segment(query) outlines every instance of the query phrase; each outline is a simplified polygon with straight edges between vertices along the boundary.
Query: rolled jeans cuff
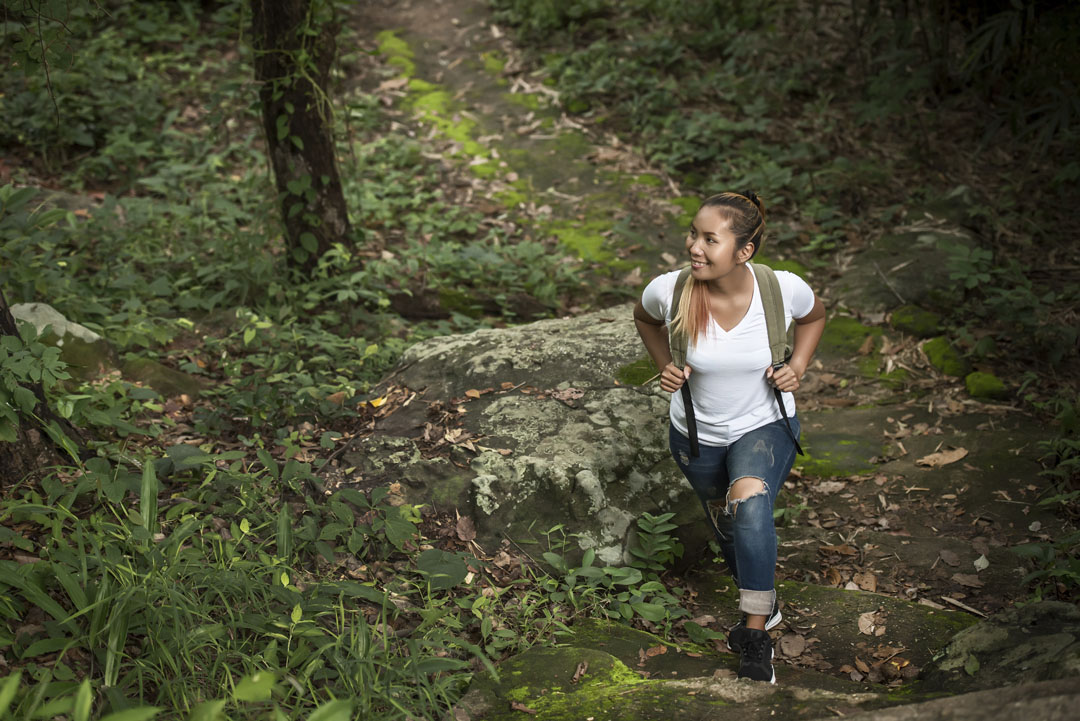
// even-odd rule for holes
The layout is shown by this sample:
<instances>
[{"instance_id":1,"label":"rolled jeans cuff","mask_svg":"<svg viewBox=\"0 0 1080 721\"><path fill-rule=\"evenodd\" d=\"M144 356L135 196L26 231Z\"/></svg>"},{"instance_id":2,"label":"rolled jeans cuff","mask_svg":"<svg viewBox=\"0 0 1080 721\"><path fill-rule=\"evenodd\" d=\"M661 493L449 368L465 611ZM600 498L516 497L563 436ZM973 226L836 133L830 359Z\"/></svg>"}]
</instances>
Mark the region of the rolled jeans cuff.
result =
<instances>
[{"instance_id":1,"label":"rolled jeans cuff","mask_svg":"<svg viewBox=\"0 0 1080 721\"><path fill-rule=\"evenodd\" d=\"M752 615L758 615L769 616L772 612L775 600L775 590L764 591L758 590L740 589L740 595L739 610L744 613Z\"/></svg>"}]
</instances>

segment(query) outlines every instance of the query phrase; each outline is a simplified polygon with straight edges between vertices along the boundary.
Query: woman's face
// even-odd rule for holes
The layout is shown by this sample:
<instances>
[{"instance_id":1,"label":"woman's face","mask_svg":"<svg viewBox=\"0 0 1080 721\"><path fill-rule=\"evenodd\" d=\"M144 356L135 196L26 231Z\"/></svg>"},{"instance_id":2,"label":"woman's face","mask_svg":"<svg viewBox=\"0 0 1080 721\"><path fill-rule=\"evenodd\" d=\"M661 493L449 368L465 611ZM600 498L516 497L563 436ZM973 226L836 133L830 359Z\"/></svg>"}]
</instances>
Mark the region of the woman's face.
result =
<instances>
[{"instance_id":1,"label":"woman's face","mask_svg":"<svg viewBox=\"0 0 1080 721\"><path fill-rule=\"evenodd\" d=\"M691 224L686 240L686 248L691 262L692 276L697 280L705 281L726 276L740 264L747 260L752 251L749 245L740 250L736 249L736 238L729 228L729 221L721 217L717 209L713 207L703 207L698 212Z\"/></svg>"}]
</instances>

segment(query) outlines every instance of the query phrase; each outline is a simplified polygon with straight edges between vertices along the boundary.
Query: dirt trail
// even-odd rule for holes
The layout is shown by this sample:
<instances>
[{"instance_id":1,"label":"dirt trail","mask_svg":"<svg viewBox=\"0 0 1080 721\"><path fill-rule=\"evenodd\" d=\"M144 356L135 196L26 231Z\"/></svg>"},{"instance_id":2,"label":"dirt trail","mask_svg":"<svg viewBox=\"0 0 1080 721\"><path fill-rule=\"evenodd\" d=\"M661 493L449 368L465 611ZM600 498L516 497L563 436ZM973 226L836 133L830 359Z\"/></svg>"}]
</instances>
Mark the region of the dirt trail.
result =
<instances>
[{"instance_id":1,"label":"dirt trail","mask_svg":"<svg viewBox=\"0 0 1080 721\"><path fill-rule=\"evenodd\" d=\"M785 621L776 632L780 662L859 679L874 676L862 666L893 653L920 667L959 628L1025 597L1022 562L1008 547L1053 538L1061 522L1037 502L1044 490L1037 460L1044 429L1007 403L983 403L968 396L960 379L943 375L928 363L919 338L887 326L888 308L899 303L898 287L918 302L918 277L890 276L892 283L862 282L886 276L881 265L894 249L881 243L845 249L825 263L808 258L812 281L829 303L829 330L799 399L809 457L801 458L778 503L786 509L779 553ZM635 287L675 264L685 214L674 183L645 164L638 153L564 115L540 79L522 71L518 54L502 31L490 25L485 4L473 0L381 1L362 7L363 31L390 53L386 30L411 50L408 87L400 93L422 132L446 136L450 152L473 169L471 192L520 217L527 234L558 238L561 248ZM703 606L722 625L737 618L725 579L706 569L688 580ZM905 248L913 267L899 273L934 267L932 244ZM947 218L928 213L925 221L943 233L955 233Z\"/></svg>"}]
</instances>

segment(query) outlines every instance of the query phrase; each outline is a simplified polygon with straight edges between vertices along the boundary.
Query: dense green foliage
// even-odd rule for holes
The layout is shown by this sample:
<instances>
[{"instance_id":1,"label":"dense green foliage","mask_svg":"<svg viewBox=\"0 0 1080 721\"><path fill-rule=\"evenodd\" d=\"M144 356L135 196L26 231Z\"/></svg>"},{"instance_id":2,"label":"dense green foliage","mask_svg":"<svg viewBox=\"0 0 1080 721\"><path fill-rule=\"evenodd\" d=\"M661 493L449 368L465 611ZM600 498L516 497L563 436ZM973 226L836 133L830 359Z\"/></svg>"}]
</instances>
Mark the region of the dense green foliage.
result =
<instances>
[{"instance_id":1,"label":"dense green foliage","mask_svg":"<svg viewBox=\"0 0 1080 721\"><path fill-rule=\"evenodd\" d=\"M382 70L345 28L335 94L336 130L354 233L325 254L308 277L289 274L261 135L243 2L70 2L5 3L0 143L17 165L0 189L0 281L9 302L45 301L109 339L122 357L153 358L206 383L190 414L166 412L167 398L117 375L78 381L29 328L0 345L0 443L22 422L34 424L29 383L41 382L56 414L95 433L84 458L66 443L70 464L30 483L6 488L0 508L0 541L16 560L0 560L0 646L12 674L0 684L0 716L89 718L153 703L169 718L441 718L474 673L490 673L490 661L554 637L578 616L605 615L669 630L687 614L663 569L681 554L667 516L638 519L640 545L629 568L602 567L590 553L573 562L561 528L551 529L539 564L512 577L466 552L427 547L424 512L379 489L326 488L323 459L293 460L301 448L333 449L375 384L409 344L429 336L554 314L605 291L577 264L457 200L451 175L422 139L345 80ZM852 3L842 16L824 15L815 4L565 0L495 0L498 19L516 27L570 110L643 146L652 161L692 190L753 186L778 209L777 235L817 258L897 217L901 205L970 193L982 245L952 249L952 323L974 359L1005 364L1014 348L1030 345L1048 367L1067 368L1076 335L1076 288L1055 287L1023 260L1036 247L1050 247L1045 262L1068 261L1066 196L1080 172L1076 154L1074 48L1065 41L1075 10L1053 7L1017 35L1011 17L1043 6L1023 3L949 26L966 41L954 47L929 19L897 15L898 3ZM1000 172L978 149L1004 143L1028 165L993 192L965 177L955 154L926 165L943 140L931 113L966 109L988 120L953 138L980 163L973 174ZM1058 460L1047 473L1061 492L1046 501L1073 509L1079 444L1069 384L1046 387L1028 378L1029 400L1063 419L1063 434L1045 447ZM1075 536L1023 550L1035 562L1032 583L1080 585ZM686 621L690 640L706 644L716 633ZM804 508L777 509L789 521Z\"/></svg>"},{"instance_id":2,"label":"dense green foliage","mask_svg":"<svg viewBox=\"0 0 1080 721\"><path fill-rule=\"evenodd\" d=\"M1080 10L1066 4L1027 2L948 6L955 15L942 19L940 3L855 2L843 7L782 0L752 4L721 2L670 3L642 0L614 4L584 0L494 0L498 18L512 25L554 81L565 106L642 143L651 160L681 178L694 193L707 193L719 188L754 188L782 217L773 216L773 237L797 243L801 251L834 251L853 237L879 232L903 210L963 196L972 208L963 220L979 232L980 247L950 246L950 269L957 284L946 307L957 329L991 328L1000 342L969 336L968 351L982 360L1037 347L1036 356L1057 367L1072 359L1078 336L1074 313L1078 290L1041 268L1075 264L1073 185L1080 172L1076 46L1065 39L1080 26ZM1024 168L1020 173L1002 166L1016 158ZM1029 262L1036 247L1041 262Z\"/></svg>"}]
</instances>

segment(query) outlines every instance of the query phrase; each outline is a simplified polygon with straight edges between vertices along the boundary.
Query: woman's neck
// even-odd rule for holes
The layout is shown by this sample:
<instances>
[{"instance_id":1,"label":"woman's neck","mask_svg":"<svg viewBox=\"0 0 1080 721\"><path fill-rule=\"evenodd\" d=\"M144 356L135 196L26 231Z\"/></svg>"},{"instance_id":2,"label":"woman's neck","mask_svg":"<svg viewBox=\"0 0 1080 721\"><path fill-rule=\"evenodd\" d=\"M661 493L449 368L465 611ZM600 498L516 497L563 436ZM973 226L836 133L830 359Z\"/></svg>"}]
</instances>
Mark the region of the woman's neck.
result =
<instances>
[{"instance_id":1,"label":"woman's neck","mask_svg":"<svg viewBox=\"0 0 1080 721\"><path fill-rule=\"evenodd\" d=\"M743 294L751 290L753 285L753 275L746 263L740 263L729 273L722 277L709 280L707 284L711 295L732 298Z\"/></svg>"}]
</instances>

